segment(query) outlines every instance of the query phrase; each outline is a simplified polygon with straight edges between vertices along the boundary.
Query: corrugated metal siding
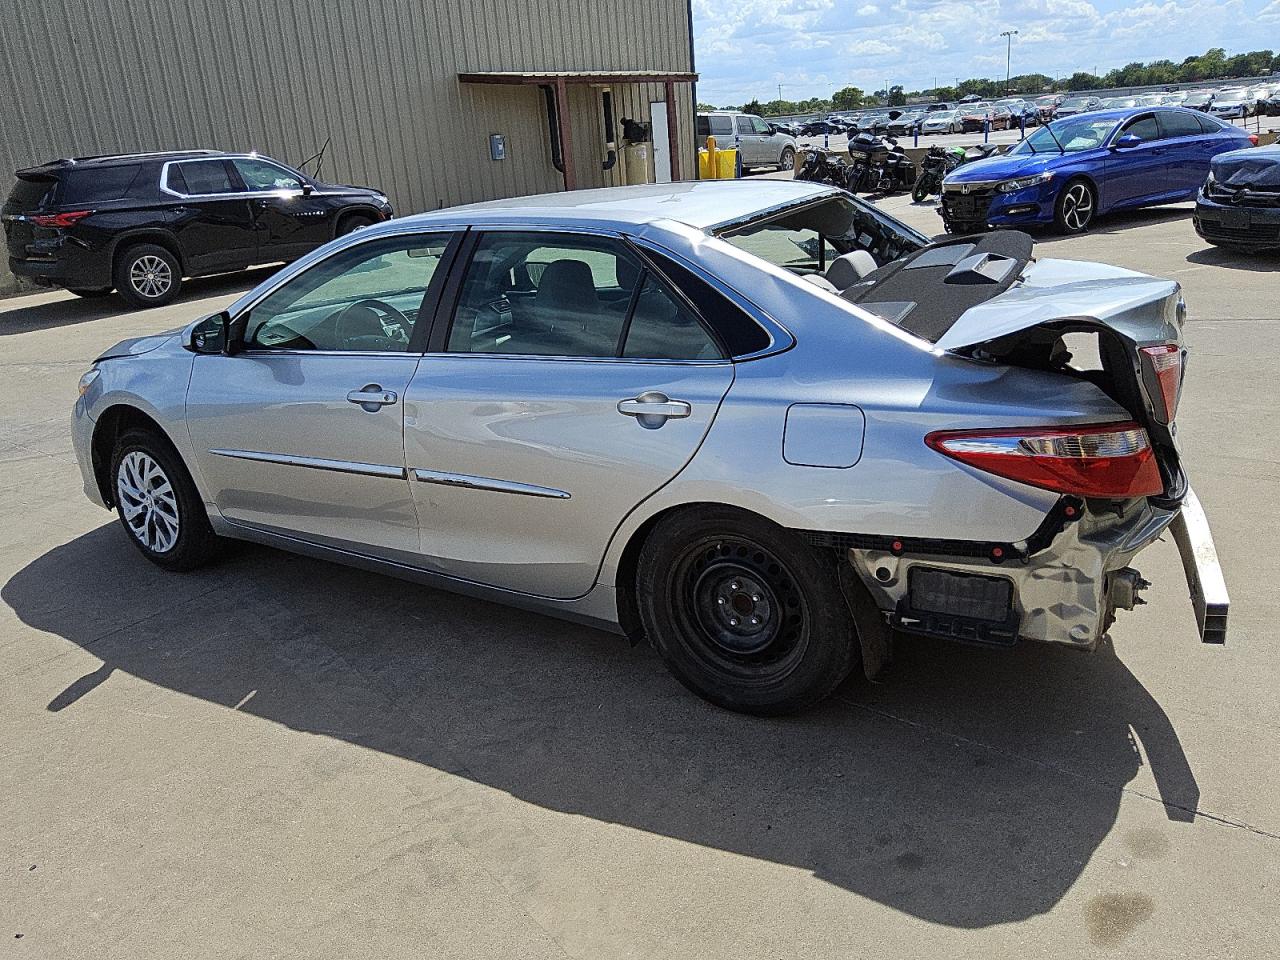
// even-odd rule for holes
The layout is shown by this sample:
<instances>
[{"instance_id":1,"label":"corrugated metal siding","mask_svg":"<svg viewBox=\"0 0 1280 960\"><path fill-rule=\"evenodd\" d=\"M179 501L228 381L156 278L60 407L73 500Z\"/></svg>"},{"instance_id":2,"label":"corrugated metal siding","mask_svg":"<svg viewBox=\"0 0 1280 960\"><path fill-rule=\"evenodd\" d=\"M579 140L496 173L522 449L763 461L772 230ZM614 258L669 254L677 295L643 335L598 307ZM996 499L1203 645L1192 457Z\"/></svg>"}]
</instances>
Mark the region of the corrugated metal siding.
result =
<instances>
[{"instance_id":1,"label":"corrugated metal siding","mask_svg":"<svg viewBox=\"0 0 1280 960\"><path fill-rule=\"evenodd\" d=\"M298 164L330 140L322 174L327 179L381 187L402 214L493 197L561 189L561 177L551 164L542 95L539 89L458 84L459 72L510 70L692 70L687 0L131 0L6 0L0 25L0 178L17 168L64 156L200 147L261 152ZM571 88L572 133L579 186L620 183L620 169L603 173L603 130L597 89ZM647 120L649 100L663 99L662 85L614 85L615 115ZM676 86L685 177L692 172L692 104L688 85ZM509 160L494 163L488 156L489 133L506 134ZM0 265L0 289L11 279Z\"/></svg>"}]
</instances>

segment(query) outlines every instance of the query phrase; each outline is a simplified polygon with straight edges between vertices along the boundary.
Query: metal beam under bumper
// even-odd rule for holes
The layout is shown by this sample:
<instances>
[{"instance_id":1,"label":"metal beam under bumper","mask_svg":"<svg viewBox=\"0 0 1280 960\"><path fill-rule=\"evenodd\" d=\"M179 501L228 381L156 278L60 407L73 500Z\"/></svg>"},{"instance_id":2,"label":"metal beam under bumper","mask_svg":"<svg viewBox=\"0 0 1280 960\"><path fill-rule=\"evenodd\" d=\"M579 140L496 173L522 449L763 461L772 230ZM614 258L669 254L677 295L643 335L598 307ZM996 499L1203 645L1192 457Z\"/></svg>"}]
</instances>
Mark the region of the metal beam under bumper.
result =
<instances>
[{"instance_id":1,"label":"metal beam under bumper","mask_svg":"<svg viewBox=\"0 0 1280 960\"><path fill-rule=\"evenodd\" d=\"M1202 643L1225 644L1229 602L1225 581L1205 513L1194 491L1189 488L1171 528L1181 556Z\"/></svg>"}]
</instances>

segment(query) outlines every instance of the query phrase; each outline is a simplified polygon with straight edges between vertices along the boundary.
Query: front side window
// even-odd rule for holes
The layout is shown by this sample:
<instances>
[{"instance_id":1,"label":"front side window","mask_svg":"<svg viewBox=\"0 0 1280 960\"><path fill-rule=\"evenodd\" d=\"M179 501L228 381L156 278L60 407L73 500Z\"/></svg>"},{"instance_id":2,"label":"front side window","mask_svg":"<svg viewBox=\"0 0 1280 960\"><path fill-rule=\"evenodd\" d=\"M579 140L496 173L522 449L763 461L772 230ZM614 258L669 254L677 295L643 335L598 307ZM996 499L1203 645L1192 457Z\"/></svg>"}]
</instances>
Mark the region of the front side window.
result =
<instances>
[{"instance_id":1,"label":"front side window","mask_svg":"<svg viewBox=\"0 0 1280 960\"><path fill-rule=\"evenodd\" d=\"M617 239L544 233L493 232L482 235L466 270L446 348L448 352L579 358L688 359L716 359L721 355L694 312Z\"/></svg>"},{"instance_id":2,"label":"front side window","mask_svg":"<svg viewBox=\"0 0 1280 960\"><path fill-rule=\"evenodd\" d=\"M397 352L406 351L417 323L429 323L430 290L451 237L445 234L418 234L377 239L339 252L278 287L250 310L245 332L246 345L251 349Z\"/></svg>"},{"instance_id":3,"label":"front side window","mask_svg":"<svg viewBox=\"0 0 1280 960\"><path fill-rule=\"evenodd\" d=\"M1158 123L1154 115L1148 115L1131 120L1121 129L1119 136L1136 136L1144 142L1152 141L1160 139L1160 131Z\"/></svg>"},{"instance_id":4,"label":"front side window","mask_svg":"<svg viewBox=\"0 0 1280 960\"><path fill-rule=\"evenodd\" d=\"M771 134L772 132L767 123L762 119L757 117L750 118L753 129L755 133L767 135Z\"/></svg>"},{"instance_id":5,"label":"front side window","mask_svg":"<svg viewBox=\"0 0 1280 960\"><path fill-rule=\"evenodd\" d=\"M169 188L177 192L192 196L213 195L238 192L239 186L234 181L226 161L219 159L178 163L169 167L168 182Z\"/></svg>"},{"instance_id":6,"label":"front side window","mask_svg":"<svg viewBox=\"0 0 1280 960\"><path fill-rule=\"evenodd\" d=\"M237 158L232 161L248 191L301 191L302 183L296 176L278 165L268 161L254 158Z\"/></svg>"}]
</instances>

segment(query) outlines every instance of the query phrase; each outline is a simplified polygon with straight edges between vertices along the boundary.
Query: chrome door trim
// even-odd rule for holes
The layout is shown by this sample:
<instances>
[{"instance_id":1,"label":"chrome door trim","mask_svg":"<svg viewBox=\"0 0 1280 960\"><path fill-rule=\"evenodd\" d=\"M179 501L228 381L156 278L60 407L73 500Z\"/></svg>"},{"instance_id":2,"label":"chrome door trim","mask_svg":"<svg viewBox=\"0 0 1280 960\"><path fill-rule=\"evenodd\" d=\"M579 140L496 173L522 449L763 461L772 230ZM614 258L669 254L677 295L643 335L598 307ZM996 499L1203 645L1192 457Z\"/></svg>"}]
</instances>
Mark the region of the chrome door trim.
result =
<instances>
[{"instance_id":1,"label":"chrome door trim","mask_svg":"<svg viewBox=\"0 0 1280 960\"><path fill-rule=\"evenodd\" d=\"M462 488L514 494L544 498L571 499L571 494L566 491L555 488L483 477L420 469L412 469L412 475L416 481Z\"/></svg>"},{"instance_id":2,"label":"chrome door trim","mask_svg":"<svg viewBox=\"0 0 1280 960\"><path fill-rule=\"evenodd\" d=\"M394 479L405 479L404 467L322 458L290 455L235 449L210 449L209 453L215 456L343 473Z\"/></svg>"}]
</instances>

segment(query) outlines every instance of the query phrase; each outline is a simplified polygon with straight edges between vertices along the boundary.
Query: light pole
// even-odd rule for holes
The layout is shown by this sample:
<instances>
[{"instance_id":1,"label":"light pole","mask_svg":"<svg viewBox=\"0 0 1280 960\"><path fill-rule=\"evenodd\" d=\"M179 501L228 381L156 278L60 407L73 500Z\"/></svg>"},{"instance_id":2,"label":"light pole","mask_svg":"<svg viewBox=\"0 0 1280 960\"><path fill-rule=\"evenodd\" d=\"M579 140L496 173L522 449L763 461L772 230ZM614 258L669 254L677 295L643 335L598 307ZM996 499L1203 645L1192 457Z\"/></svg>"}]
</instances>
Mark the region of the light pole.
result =
<instances>
[{"instance_id":1,"label":"light pole","mask_svg":"<svg viewBox=\"0 0 1280 960\"><path fill-rule=\"evenodd\" d=\"M779 83L778 85L778 100L781 104L782 98L783 84Z\"/></svg>"},{"instance_id":2,"label":"light pole","mask_svg":"<svg viewBox=\"0 0 1280 960\"><path fill-rule=\"evenodd\" d=\"M1009 95L1010 78L1011 68L1011 48L1012 36L1017 35L1018 29L1001 32L1000 36L1007 38L1007 54L1006 77L1006 96Z\"/></svg>"}]
</instances>

